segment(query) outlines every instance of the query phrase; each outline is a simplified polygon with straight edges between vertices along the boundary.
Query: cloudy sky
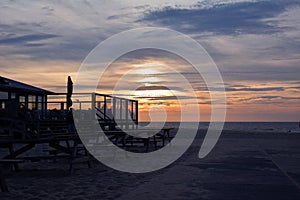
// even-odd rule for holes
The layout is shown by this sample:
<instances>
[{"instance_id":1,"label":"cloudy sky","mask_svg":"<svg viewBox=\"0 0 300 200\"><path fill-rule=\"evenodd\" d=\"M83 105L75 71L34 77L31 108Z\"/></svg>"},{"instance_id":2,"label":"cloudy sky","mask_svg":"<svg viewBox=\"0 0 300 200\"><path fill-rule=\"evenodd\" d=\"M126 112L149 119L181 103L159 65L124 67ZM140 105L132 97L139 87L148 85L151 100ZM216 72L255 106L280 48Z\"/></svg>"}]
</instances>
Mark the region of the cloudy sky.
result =
<instances>
[{"instance_id":1,"label":"cloudy sky","mask_svg":"<svg viewBox=\"0 0 300 200\"><path fill-rule=\"evenodd\" d=\"M112 35L129 29L149 26L169 28L184 33L200 43L212 57L223 76L228 103L227 121L300 121L300 115L300 6L299 0L228 0L202 0L198 1L184 0L171 0L167 1L159 0L146 1L140 0L124 0L120 1L108 0L97 1L89 0L63 1L41 1L2 0L0 4L0 75L58 92L64 92L67 75L75 76L82 62L92 49L101 42ZM112 69L117 74L125 73L127 68L134 65L155 69L147 73L140 73L139 77L130 81L141 82L141 87L138 92L138 97L145 97L141 102L141 120L146 120L146 110L152 104L164 104L173 114L172 120L178 120L179 110L175 105L176 101L162 85L168 80L165 68L169 67L179 69L192 84L199 98L198 103L186 105L188 109L193 110L195 106L200 106L203 121L209 120L209 108L210 100L205 85L200 80L198 75L192 73L190 65L180 58L167 52L141 51L125 55L113 64ZM115 77L108 74L102 91L109 92L110 84ZM188 97L183 88L178 88L182 95Z\"/></svg>"}]
</instances>

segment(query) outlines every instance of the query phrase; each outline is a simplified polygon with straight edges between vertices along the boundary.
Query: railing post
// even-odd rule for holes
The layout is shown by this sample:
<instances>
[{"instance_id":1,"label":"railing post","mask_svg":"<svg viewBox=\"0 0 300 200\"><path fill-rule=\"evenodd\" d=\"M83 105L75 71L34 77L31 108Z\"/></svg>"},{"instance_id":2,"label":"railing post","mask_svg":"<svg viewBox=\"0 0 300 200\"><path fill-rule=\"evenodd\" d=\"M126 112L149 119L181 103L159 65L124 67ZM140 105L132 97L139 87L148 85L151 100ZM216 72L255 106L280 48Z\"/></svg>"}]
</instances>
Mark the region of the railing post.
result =
<instances>
[{"instance_id":1,"label":"railing post","mask_svg":"<svg viewBox=\"0 0 300 200\"><path fill-rule=\"evenodd\" d=\"M120 123L122 124L120 124L123 129L123 124L124 126L123 121L123 116L122 115L123 111L122 113L123 105L123 101L124 100L120 99Z\"/></svg>"},{"instance_id":2,"label":"railing post","mask_svg":"<svg viewBox=\"0 0 300 200\"><path fill-rule=\"evenodd\" d=\"M104 121L106 118L106 110L107 104L106 99L107 101L106 96L104 96L104 113L103 111L104 115Z\"/></svg>"},{"instance_id":3,"label":"railing post","mask_svg":"<svg viewBox=\"0 0 300 200\"><path fill-rule=\"evenodd\" d=\"M91 119L95 118L96 117L95 113L96 99L96 95L97 94L93 93L91 95L91 101L92 99L91 104Z\"/></svg>"},{"instance_id":4,"label":"railing post","mask_svg":"<svg viewBox=\"0 0 300 200\"><path fill-rule=\"evenodd\" d=\"M45 95L43 99L43 105L44 119L48 118L48 114L47 109L48 111L48 107L47 103L48 105L47 95Z\"/></svg>"},{"instance_id":5,"label":"railing post","mask_svg":"<svg viewBox=\"0 0 300 200\"><path fill-rule=\"evenodd\" d=\"M128 100L125 100L125 110L124 108L125 114L125 124L126 122L125 126L127 130L129 128L128 119L129 110L128 107Z\"/></svg>"},{"instance_id":6,"label":"railing post","mask_svg":"<svg viewBox=\"0 0 300 200\"><path fill-rule=\"evenodd\" d=\"M114 118L116 118L116 99L117 98L113 97L113 101L112 112Z\"/></svg>"},{"instance_id":7,"label":"railing post","mask_svg":"<svg viewBox=\"0 0 300 200\"><path fill-rule=\"evenodd\" d=\"M60 108L61 106L60 110L64 110L64 102L61 102Z\"/></svg>"},{"instance_id":8,"label":"railing post","mask_svg":"<svg viewBox=\"0 0 300 200\"><path fill-rule=\"evenodd\" d=\"M134 101L131 101L131 120L134 121L133 117L134 113Z\"/></svg>"},{"instance_id":9,"label":"railing post","mask_svg":"<svg viewBox=\"0 0 300 200\"><path fill-rule=\"evenodd\" d=\"M138 101L135 101L136 107L136 112L135 110L136 114L136 125L138 125Z\"/></svg>"}]
</instances>

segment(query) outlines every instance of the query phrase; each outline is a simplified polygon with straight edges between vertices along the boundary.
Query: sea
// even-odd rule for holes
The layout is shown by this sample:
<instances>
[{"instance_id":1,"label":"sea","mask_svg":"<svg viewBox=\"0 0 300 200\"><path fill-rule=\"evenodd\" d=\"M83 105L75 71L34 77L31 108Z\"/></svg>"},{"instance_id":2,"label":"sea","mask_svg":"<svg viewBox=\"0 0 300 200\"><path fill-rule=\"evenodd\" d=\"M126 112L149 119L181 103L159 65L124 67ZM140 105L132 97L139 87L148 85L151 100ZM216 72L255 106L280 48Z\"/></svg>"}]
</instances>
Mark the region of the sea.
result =
<instances>
[{"instance_id":1,"label":"sea","mask_svg":"<svg viewBox=\"0 0 300 200\"><path fill-rule=\"evenodd\" d=\"M300 122L226 122L225 121L223 130L230 131L236 131L253 132L257 133L258 132L262 132L267 133L265 132L276 133L299 133L300 135ZM191 122L165 122L164 127L168 127L177 128L179 127L180 123L185 123L185 126L189 127L190 126L191 127L195 124ZM198 129L202 129L204 130L208 129L210 123L208 122L199 122L198 127ZM162 122L153 122L151 123L154 127L156 126L160 126ZM139 125L144 126L148 125L150 123L146 122L139 122Z\"/></svg>"}]
</instances>

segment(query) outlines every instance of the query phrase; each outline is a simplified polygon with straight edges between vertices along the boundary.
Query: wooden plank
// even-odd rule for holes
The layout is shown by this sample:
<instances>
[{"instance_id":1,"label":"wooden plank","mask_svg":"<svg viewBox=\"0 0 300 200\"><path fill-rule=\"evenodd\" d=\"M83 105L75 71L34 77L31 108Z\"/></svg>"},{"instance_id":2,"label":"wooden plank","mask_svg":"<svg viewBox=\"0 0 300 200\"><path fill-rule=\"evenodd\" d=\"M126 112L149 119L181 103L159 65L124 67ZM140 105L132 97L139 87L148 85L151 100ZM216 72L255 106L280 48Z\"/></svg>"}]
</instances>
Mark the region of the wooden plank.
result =
<instances>
[{"instance_id":1,"label":"wooden plank","mask_svg":"<svg viewBox=\"0 0 300 200\"><path fill-rule=\"evenodd\" d=\"M0 163L3 164L11 164L24 162L24 160L22 159L0 159Z\"/></svg>"},{"instance_id":2,"label":"wooden plank","mask_svg":"<svg viewBox=\"0 0 300 200\"><path fill-rule=\"evenodd\" d=\"M65 147L54 142L53 143L49 143L49 146L58 150L67 154L71 154L72 152L69 148Z\"/></svg>"},{"instance_id":3,"label":"wooden plank","mask_svg":"<svg viewBox=\"0 0 300 200\"><path fill-rule=\"evenodd\" d=\"M23 147L22 147L16 151L15 151L9 155L3 158L6 159L14 158L23 153L31 149L35 146L35 143L31 143L27 145Z\"/></svg>"}]
</instances>

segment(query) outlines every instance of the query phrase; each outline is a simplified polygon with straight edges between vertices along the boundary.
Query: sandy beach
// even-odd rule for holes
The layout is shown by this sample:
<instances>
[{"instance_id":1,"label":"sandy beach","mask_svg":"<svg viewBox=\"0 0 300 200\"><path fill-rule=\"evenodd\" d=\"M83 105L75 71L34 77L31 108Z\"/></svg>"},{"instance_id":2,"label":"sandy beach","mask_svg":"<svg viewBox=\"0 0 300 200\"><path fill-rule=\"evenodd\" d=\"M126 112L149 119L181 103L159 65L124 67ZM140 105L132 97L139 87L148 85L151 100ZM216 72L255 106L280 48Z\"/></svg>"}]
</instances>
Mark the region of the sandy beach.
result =
<instances>
[{"instance_id":1,"label":"sandy beach","mask_svg":"<svg viewBox=\"0 0 300 200\"><path fill-rule=\"evenodd\" d=\"M118 199L122 200L131 199L254 199L300 199L300 135L284 133L251 133L228 131L224 131L213 151L205 158L200 160L197 156L204 132L203 130L198 132L198 135L193 144L181 158L171 165L159 171L143 174L133 174L120 172L109 168L97 161L93 161L93 168L89 169L86 165L78 165L74 174L68 173L68 164L66 160L59 160L55 163L51 161L29 162L20 164L21 172L7 172L7 181L10 191L9 193L0 193L1 199Z\"/></svg>"}]
</instances>

